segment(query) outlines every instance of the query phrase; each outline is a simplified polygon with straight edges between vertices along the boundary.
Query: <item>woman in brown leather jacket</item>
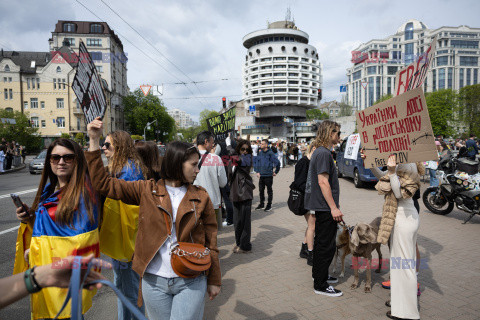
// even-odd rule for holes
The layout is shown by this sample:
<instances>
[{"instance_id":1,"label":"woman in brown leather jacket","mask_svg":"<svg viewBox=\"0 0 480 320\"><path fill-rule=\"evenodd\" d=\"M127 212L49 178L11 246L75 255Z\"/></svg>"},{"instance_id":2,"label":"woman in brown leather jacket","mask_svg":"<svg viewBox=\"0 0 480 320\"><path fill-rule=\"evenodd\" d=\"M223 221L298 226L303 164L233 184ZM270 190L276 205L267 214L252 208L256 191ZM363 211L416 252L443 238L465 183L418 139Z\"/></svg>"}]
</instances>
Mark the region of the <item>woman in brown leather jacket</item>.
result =
<instances>
[{"instance_id":1,"label":"woman in brown leather jacket","mask_svg":"<svg viewBox=\"0 0 480 320\"><path fill-rule=\"evenodd\" d=\"M154 319L203 319L204 297L207 291L211 300L220 292L221 278L217 244L217 225L212 203L207 193L203 188L192 185L198 173L199 153L193 145L176 141L168 145L160 173L162 178L156 182L152 179L128 182L108 176L103 166L99 144L99 139L102 132L103 122L98 118L89 124L87 128L90 139L89 151L85 153L94 188L101 194L113 199L121 200L128 204L139 205L139 223L132 268L142 277L141 290L149 318ZM175 273L171 265L170 250L179 242L191 242L200 244L210 249L211 267L206 273L193 278L182 278Z\"/></svg>"}]
</instances>

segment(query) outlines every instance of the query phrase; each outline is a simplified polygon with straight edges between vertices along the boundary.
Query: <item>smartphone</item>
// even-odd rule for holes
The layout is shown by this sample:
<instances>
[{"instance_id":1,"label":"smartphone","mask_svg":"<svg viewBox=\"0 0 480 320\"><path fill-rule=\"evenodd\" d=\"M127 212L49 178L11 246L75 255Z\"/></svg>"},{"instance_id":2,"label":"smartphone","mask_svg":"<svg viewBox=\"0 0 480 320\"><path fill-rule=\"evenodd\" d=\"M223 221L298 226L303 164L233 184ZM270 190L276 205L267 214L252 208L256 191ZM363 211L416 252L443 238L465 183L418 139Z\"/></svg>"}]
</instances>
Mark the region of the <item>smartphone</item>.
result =
<instances>
[{"instance_id":1,"label":"smartphone","mask_svg":"<svg viewBox=\"0 0 480 320\"><path fill-rule=\"evenodd\" d=\"M10 194L10 195L16 207L18 208L22 207L26 213L27 212L28 212L27 208L23 205L23 203L18 195L14 193Z\"/></svg>"}]
</instances>

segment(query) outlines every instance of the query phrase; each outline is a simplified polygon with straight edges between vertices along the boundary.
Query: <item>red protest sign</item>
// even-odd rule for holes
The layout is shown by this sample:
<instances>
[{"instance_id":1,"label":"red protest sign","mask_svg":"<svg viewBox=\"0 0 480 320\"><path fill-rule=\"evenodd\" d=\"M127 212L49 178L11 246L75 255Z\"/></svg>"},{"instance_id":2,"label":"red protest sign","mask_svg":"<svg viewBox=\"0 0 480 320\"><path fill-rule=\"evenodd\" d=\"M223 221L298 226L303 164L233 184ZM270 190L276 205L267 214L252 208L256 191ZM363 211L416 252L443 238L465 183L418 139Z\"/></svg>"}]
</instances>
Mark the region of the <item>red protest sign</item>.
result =
<instances>
[{"instance_id":1,"label":"red protest sign","mask_svg":"<svg viewBox=\"0 0 480 320\"><path fill-rule=\"evenodd\" d=\"M414 62L406 67L397 71L396 76L394 96L399 95L409 90L415 89L423 84L427 75L427 72L434 58L435 53L436 49L437 36L433 39L432 43L425 53L420 56L416 62Z\"/></svg>"},{"instance_id":2,"label":"red protest sign","mask_svg":"<svg viewBox=\"0 0 480 320\"><path fill-rule=\"evenodd\" d=\"M365 163L366 167L377 167L386 165L388 157L392 154L396 154L398 163L411 163L419 161L437 160L438 158L433 132L422 87L418 87L400 95L356 113L357 122L357 127L366 155Z\"/></svg>"}]
</instances>

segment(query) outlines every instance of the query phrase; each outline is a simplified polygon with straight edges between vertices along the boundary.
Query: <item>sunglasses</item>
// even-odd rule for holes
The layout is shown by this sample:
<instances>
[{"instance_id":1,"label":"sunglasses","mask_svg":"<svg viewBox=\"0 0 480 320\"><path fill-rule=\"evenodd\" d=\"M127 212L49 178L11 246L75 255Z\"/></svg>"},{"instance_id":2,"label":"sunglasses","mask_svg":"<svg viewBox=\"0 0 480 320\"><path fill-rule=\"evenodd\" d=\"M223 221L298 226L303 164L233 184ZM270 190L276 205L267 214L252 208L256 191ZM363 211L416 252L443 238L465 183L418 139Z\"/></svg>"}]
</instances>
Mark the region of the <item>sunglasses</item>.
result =
<instances>
[{"instance_id":1,"label":"sunglasses","mask_svg":"<svg viewBox=\"0 0 480 320\"><path fill-rule=\"evenodd\" d=\"M240 151L248 151L248 148L241 148Z\"/></svg>"},{"instance_id":2,"label":"sunglasses","mask_svg":"<svg viewBox=\"0 0 480 320\"><path fill-rule=\"evenodd\" d=\"M338 135L339 137L341 135L341 131L338 131ZM337 132L336 130L333 130L333 132Z\"/></svg>"},{"instance_id":3,"label":"sunglasses","mask_svg":"<svg viewBox=\"0 0 480 320\"><path fill-rule=\"evenodd\" d=\"M111 143L107 142L106 142L101 146L104 147L107 149L109 149L111 145Z\"/></svg>"},{"instance_id":4,"label":"sunglasses","mask_svg":"<svg viewBox=\"0 0 480 320\"><path fill-rule=\"evenodd\" d=\"M61 158L62 159L63 159L65 163L72 163L76 156L74 155L76 154L64 154L66 155L51 154L50 158L50 162L54 164L58 164Z\"/></svg>"}]
</instances>

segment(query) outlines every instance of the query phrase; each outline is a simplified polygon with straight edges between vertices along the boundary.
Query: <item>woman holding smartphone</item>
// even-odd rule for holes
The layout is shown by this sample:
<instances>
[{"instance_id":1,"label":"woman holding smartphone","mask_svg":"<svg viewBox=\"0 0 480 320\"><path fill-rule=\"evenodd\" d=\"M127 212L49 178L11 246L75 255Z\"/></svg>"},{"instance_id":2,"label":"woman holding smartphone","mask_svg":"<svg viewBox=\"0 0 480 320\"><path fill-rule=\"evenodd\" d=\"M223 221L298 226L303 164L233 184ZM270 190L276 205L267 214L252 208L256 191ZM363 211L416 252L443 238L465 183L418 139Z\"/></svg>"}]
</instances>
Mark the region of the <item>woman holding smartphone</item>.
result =
<instances>
[{"instance_id":1,"label":"woman holding smartphone","mask_svg":"<svg viewBox=\"0 0 480 320\"><path fill-rule=\"evenodd\" d=\"M156 182L154 180L126 181L109 176L103 168L100 151L99 140L103 126L102 121L98 118L87 125L90 142L89 151L85 153L92 176L93 185L98 192L110 198L120 200L128 204L139 205L139 222L132 268L142 277L141 290L149 319L202 319L204 308L204 297L206 292L212 300L220 293L221 274L218 256L216 218L212 203L208 194L203 188L192 185L199 171L198 166L200 156L196 148L190 144L176 141L168 145L161 169L161 179ZM202 245L210 250L211 266L207 271L193 278L180 277L173 269L171 262L172 250L180 242L188 242Z\"/></svg>"},{"instance_id":2,"label":"woman holding smartphone","mask_svg":"<svg viewBox=\"0 0 480 320\"><path fill-rule=\"evenodd\" d=\"M28 228L20 227L19 239L23 239L25 252L17 252L16 266L16 273L26 271L17 267L24 262L19 260L25 255L30 266L41 266L60 261L70 255L80 255L84 256L93 253L95 257L99 257L98 214L99 210L99 200L91 185L86 161L81 148L77 143L69 139L60 138L54 141L48 148L44 167L37 194L31 208L25 206L17 208L17 216L23 224L28 224ZM47 288L31 295L31 301L32 319L53 318L60 309L67 294L67 289L53 288ZM96 292L83 290L83 314L92 306L92 299ZM71 316L69 306L61 313L60 318L67 318ZM32 230L31 239L28 235L28 230ZM17 250L23 247L17 243Z\"/></svg>"}]
</instances>

